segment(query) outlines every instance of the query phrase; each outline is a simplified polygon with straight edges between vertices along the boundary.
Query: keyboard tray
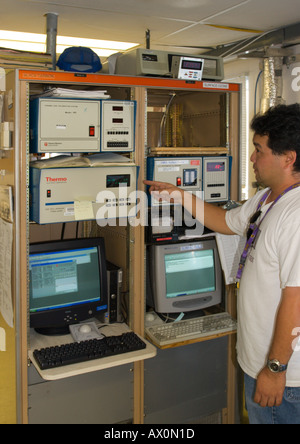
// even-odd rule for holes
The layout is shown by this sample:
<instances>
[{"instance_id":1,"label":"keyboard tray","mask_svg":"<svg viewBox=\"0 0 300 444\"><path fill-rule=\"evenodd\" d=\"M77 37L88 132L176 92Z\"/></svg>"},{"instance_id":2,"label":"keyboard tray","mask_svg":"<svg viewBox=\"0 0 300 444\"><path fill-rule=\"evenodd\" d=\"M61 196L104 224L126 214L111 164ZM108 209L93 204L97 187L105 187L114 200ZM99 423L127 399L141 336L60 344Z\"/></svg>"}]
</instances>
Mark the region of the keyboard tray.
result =
<instances>
[{"instance_id":1,"label":"keyboard tray","mask_svg":"<svg viewBox=\"0 0 300 444\"><path fill-rule=\"evenodd\" d=\"M88 341L76 342L59 346L48 347L40 350L34 350L33 355L40 369L45 370L64 366L103 358L140 350L144 350L146 346L145 342L140 339L134 332L129 332L118 336L107 337L100 340L96 339Z\"/></svg>"}]
</instances>

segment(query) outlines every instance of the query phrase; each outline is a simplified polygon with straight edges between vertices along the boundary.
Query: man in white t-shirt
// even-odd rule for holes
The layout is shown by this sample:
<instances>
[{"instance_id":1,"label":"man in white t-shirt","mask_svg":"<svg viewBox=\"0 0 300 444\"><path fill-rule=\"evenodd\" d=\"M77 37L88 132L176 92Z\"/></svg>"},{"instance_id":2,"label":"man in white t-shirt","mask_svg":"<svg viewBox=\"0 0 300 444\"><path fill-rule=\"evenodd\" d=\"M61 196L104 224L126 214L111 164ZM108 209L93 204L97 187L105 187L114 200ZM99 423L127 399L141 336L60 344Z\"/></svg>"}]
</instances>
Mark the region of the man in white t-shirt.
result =
<instances>
[{"instance_id":1,"label":"man in white t-shirt","mask_svg":"<svg viewBox=\"0 0 300 444\"><path fill-rule=\"evenodd\" d=\"M257 181L266 188L242 206L227 212L219 207L205 203L194 197L188 197L184 192L169 184L145 181L157 198L167 200L170 195L195 216L204 212L204 224L213 231L229 235L237 234L249 237L239 270L240 288L238 295L238 361L245 374L245 384L246 402L251 424L300 424L300 342L298 338L300 331L300 163L300 105L296 104L289 106L282 105L270 109L266 114L257 116L252 123L255 150L251 157Z\"/></svg>"}]
</instances>

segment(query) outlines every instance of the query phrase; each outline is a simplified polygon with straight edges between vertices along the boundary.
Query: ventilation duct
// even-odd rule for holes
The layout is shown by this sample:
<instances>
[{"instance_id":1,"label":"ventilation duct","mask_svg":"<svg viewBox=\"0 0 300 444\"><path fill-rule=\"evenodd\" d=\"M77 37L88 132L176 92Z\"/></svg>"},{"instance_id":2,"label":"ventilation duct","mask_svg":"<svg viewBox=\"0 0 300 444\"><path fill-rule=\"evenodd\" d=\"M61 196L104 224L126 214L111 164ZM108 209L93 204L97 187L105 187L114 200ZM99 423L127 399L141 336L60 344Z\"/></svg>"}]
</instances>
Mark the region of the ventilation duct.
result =
<instances>
[{"instance_id":1,"label":"ventilation duct","mask_svg":"<svg viewBox=\"0 0 300 444\"><path fill-rule=\"evenodd\" d=\"M283 79L282 75L283 67L283 57L270 57L264 59L264 95L261 102L261 113L265 113L269 108L284 103L282 96L283 86Z\"/></svg>"},{"instance_id":2,"label":"ventilation duct","mask_svg":"<svg viewBox=\"0 0 300 444\"><path fill-rule=\"evenodd\" d=\"M53 70L56 70L56 61L57 63L56 56L57 34L57 32L58 14L54 13L48 13L45 15L47 19L47 50L46 50L48 54L51 54L52 58L52 64Z\"/></svg>"}]
</instances>

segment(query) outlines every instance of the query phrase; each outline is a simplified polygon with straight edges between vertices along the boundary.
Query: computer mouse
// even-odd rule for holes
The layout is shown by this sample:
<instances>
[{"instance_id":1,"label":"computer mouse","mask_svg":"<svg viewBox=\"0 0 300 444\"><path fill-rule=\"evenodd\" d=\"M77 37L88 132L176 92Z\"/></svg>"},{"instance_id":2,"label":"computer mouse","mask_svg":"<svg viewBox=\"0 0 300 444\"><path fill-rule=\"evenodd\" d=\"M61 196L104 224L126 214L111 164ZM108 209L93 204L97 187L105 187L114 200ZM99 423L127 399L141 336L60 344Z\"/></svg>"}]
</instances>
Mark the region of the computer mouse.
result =
<instances>
[{"instance_id":1,"label":"computer mouse","mask_svg":"<svg viewBox=\"0 0 300 444\"><path fill-rule=\"evenodd\" d=\"M91 328L89 325L85 324L84 324L79 328L79 332L85 334L86 334L90 333L92 329Z\"/></svg>"},{"instance_id":2,"label":"computer mouse","mask_svg":"<svg viewBox=\"0 0 300 444\"><path fill-rule=\"evenodd\" d=\"M146 322L153 322L155 319L155 315L151 313L147 313L145 318Z\"/></svg>"}]
</instances>

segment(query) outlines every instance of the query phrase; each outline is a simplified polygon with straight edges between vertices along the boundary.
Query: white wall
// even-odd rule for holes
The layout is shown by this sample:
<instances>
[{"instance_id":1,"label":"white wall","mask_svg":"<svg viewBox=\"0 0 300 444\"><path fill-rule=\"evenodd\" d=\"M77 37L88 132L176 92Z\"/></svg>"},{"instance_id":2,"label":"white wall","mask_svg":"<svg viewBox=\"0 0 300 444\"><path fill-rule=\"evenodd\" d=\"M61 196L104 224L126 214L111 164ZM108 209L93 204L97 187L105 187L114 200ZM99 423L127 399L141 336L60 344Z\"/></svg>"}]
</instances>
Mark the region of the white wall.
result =
<instances>
[{"instance_id":1,"label":"white wall","mask_svg":"<svg viewBox=\"0 0 300 444\"><path fill-rule=\"evenodd\" d=\"M225 78L228 79L243 75L247 75L249 79L249 120L251 121L255 114L254 105L254 99L256 82L259 74L263 66L263 59L250 59L237 59L225 64ZM289 65L289 67L284 66L283 71L283 98L287 104L290 104L298 102L300 103L300 62ZM252 165L249 158L249 197L255 193L255 189L252 187L252 183L255 182L255 177L253 172ZM260 112L260 102L263 95L263 76L260 77L259 86L257 92L257 101L256 112ZM253 149L252 139L254 134L250 131L249 134L249 140L250 154L252 153ZM295 47L295 53L300 53L300 46Z\"/></svg>"},{"instance_id":2,"label":"white wall","mask_svg":"<svg viewBox=\"0 0 300 444\"><path fill-rule=\"evenodd\" d=\"M254 105L255 86L258 76L260 72L261 59L252 59L250 58L245 60L241 59L237 59L234 61L225 64L225 78L229 80L239 76L244 75L248 77L249 81L249 117L250 123L255 114ZM255 177L253 172L252 165L249 157L249 197L253 196L255 192L255 188L252 188L252 183L255 182ZM263 82L261 75L258 91L257 98L257 107L256 112L258 112L260 104L262 90L261 86ZM249 146L250 156L253 150L253 145L252 143L253 135L251 131L249 133Z\"/></svg>"}]
</instances>

